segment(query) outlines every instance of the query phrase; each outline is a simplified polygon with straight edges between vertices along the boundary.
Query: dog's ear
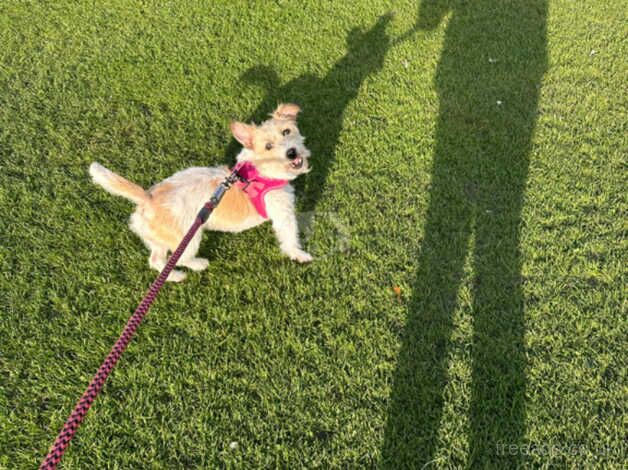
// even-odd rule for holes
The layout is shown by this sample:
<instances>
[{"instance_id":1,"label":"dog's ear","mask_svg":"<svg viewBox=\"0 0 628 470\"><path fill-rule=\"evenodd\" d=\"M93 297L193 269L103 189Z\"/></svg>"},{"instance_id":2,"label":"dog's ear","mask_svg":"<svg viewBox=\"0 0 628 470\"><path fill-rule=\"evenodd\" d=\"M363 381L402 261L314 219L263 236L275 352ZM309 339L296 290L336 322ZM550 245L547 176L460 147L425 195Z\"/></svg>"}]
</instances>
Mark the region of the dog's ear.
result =
<instances>
[{"instance_id":1,"label":"dog's ear","mask_svg":"<svg viewBox=\"0 0 628 470\"><path fill-rule=\"evenodd\" d=\"M276 119L286 119L296 121L297 115L301 111L300 107L296 104L290 103L283 103L278 105L272 116Z\"/></svg>"},{"instance_id":2,"label":"dog's ear","mask_svg":"<svg viewBox=\"0 0 628 470\"><path fill-rule=\"evenodd\" d=\"M233 135L237 141L241 143L245 148L252 149L255 127L241 122L233 121L230 125L231 130Z\"/></svg>"}]
</instances>

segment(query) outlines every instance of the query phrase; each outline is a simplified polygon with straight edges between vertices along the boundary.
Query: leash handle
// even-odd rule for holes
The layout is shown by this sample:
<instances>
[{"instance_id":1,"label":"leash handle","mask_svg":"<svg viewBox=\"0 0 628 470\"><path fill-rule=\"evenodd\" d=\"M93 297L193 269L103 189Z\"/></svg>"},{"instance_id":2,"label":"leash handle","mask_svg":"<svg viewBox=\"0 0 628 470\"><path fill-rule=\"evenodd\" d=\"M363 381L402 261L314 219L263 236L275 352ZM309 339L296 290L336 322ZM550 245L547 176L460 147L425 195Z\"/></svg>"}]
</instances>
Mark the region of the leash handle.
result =
<instances>
[{"instance_id":1,"label":"leash handle","mask_svg":"<svg viewBox=\"0 0 628 470\"><path fill-rule=\"evenodd\" d=\"M238 171L241 165L237 164L232 172L218 187L210 199L202 207L192 225L168 260L166 265L152 284L133 314L128 321L121 334L104 361L92 379L86 390L65 423L50 449L48 454L40 466L40 470L55 470L57 466L95 399L102 389L111 371L132 339L137 329L153 303L167 278L198 229L205 223L228 189L237 181L241 179Z\"/></svg>"}]
</instances>

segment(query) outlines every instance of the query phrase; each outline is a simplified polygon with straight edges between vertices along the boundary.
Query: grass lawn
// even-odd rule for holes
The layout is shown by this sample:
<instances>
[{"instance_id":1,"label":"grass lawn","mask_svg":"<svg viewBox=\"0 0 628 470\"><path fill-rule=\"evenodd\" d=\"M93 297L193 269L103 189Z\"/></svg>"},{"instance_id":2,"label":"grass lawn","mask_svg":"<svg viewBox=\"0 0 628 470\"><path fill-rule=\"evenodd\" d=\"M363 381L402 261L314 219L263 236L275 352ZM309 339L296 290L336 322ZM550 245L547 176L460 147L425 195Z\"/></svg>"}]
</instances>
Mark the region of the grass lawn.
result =
<instances>
[{"instance_id":1,"label":"grass lawn","mask_svg":"<svg viewBox=\"0 0 628 470\"><path fill-rule=\"evenodd\" d=\"M296 184L300 211L309 214L305 246L317 259L307 267L282 258L269 225L236 235L206 234L199 254L212 260L208 270L166 286L87 417L63 460L63 468L306 468L314 467L453 468L626 468L627 256L628 51L626 2L618 0L493 0L204 2L200 1L8 1L0 5L0 469L35 468L156 273L147 268L147 249L126 227L132 204L91 184L86 170L94 159L146 187L185 167L232 163L238 148L229 134L229 120L260 120L283 100L301 104L300 127L312 152L313 171Z\"/></svg>"}]
</instances>

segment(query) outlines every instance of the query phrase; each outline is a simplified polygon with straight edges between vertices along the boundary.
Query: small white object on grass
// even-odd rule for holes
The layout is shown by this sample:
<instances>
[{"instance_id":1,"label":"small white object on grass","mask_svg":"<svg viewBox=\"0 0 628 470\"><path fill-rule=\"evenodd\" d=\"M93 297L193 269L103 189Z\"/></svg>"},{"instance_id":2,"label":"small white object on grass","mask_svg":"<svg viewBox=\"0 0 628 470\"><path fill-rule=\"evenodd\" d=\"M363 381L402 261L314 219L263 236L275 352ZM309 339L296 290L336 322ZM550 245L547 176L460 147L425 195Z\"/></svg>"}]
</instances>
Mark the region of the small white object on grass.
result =
<instances>
[{"instance_id":1,"label":"small white object on grass","mask_svg":"<svg viewBox=\"0 0 628 470\"><path fill-rule=\"evenodd\" d=\"M501 100L497 100L496 104L499 106L501 106L503 102Z\"/></svg>"},{"instance_id":2,"label":"small white object on grass","mask_svg":"<svg viewBox=\"0 0 628 470\"><path fill-rule=\"evenodd\" d=\"M236 450L238 447L238 442L234 441L232 441L231 443L230 441L229 448L232 450Z\"/></svg>"}]
</instances>

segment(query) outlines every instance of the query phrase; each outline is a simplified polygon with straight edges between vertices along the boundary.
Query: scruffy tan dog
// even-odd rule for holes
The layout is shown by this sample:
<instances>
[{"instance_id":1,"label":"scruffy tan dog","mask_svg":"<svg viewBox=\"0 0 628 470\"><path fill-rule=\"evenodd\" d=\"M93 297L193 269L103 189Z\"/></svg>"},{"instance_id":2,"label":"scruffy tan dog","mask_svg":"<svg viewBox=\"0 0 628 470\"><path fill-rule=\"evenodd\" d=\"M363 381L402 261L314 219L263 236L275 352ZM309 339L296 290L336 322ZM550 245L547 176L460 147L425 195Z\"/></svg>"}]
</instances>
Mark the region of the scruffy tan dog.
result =
<instances>
[{"instance_id":1,"label":"scruffy tan dog","mask_svg":"<svg viewBox=\"0 0 628 470\"><path fill-rule=\"evenodd\" d=\"M297 104L280 104L272 114L272 118L259 125L231 122L233 136L244 146L236 159L246 167L249 184L239 183L230 188L202 228L227 232L238 232L257 226L270 219L282 250L291 259L301 262L309 262L313 258L301 249L296 218L294 190L288 182L309 171L308 159L310 154L296 124L296 119L300 109ZM143 241L151 251L149 262L150 267L160 271L166 264L168 251L174 251L204 204L230 171L227 167L193 167L179 172L152 187L148 191L94 162L89 170L94 181L113 194L123 196L138 205L130 220L130 227ZM177 264L199 272L208 267L208 259L196 257L202 234L202 229L194 237ZM185 279L185 272L174 270L167 280L177 282Z\"/></svg>"}]
</instances>

